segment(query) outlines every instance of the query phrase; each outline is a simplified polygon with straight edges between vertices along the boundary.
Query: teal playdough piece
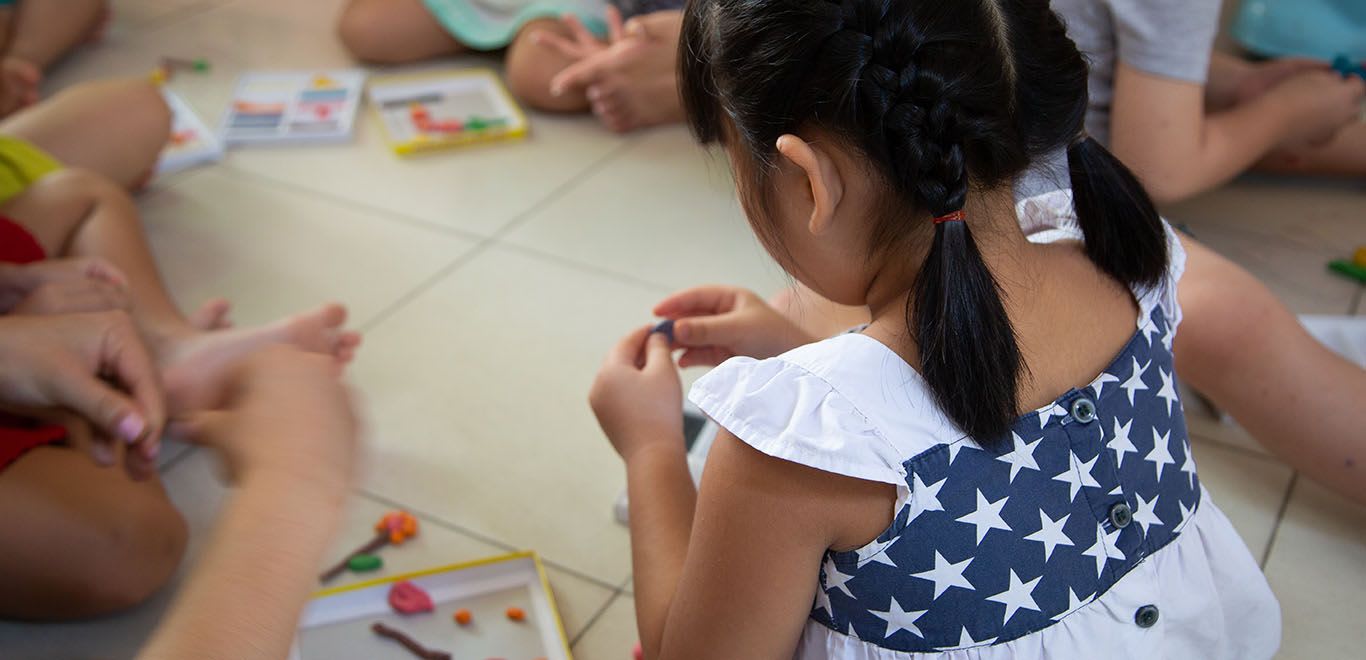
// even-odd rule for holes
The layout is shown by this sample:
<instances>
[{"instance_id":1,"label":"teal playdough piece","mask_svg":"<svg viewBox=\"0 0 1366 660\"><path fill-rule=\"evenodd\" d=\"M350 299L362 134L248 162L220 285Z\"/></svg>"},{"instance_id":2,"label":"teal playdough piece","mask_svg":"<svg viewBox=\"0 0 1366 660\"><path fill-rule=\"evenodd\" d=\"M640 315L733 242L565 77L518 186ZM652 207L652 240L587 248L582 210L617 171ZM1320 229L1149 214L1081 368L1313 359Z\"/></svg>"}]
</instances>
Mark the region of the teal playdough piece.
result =
<instances>
[{"instance_id":1,"label":"teal playdough piece","mask_svg":"<svg viewBox=\"0 0 1366 660\"><path fill-rule=\"evenodd\" d=\"M475 50L493 50L508 46L521 27L532 20L547 18L558 18L567 13L574 13L589 30L601 37L606 35L605 13L607 4L605 0L423 0L427 8L444 28L461 43Z\"/></svg>"},{"instance_id":2,"label":"teal playdough piece","mask_svg":"<svg viewBox=\"0 0 1366 660\"><path fill-rule=\"evenodd\" d=\"M1304 56L1330 61L1341 54L1354 63L1366 60L1366 0L1245 0L1231 30L1234 38L1249 50L1259 55L1271 57Z\"/></svg>"},{"instance_id":3,"label":"teal playdough piece","mask_svg":"<svg viewBox=\"0 0 1366 660\"><path fill-rule=\"evenodd\" d=\"M349 569L355 572L368 572L377 570L383 566L383 561L378 555L364 554L358 554L353 556L348 560L347 565Z\"/></svg>"}]
</instances>

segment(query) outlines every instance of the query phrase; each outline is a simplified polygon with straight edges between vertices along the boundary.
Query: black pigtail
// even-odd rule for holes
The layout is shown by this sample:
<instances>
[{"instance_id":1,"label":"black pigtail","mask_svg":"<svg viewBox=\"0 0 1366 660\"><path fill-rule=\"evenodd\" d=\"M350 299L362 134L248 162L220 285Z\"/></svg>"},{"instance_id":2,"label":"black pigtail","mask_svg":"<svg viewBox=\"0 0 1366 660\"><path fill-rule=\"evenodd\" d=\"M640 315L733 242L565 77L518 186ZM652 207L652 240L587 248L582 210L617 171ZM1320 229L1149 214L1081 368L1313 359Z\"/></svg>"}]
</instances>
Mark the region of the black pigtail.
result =
<instances>
[{"instance_id":1,"label":"black pigtail","mask_svg":"<svg viewBox=\"0 0 1366 660\"><path fill-rule=\"evenodd\" d=\"M1067 153L1076 214L1084 235L1086 254L1097 266L1121 282L1132 285L1156 286L1165 276L1170 256L1164 226L1155 205L1135 175L1104 147L1088 136L1072 144Z\"/></svg>"},{"instance_id":2,"label":"black pigtail","mask_svg":"<svg viewBox=\"0 0 1366 660\"><path fill-rule=\"evenodd\" d=\"M913 308L908 309L908 322L912 323L920 353L920 370L938 404L963 431L983 444L999 442L1017 415L1018 385L1022 362L1012 326L996 282L978 250L966 221L949 221L936 226L931 250L915 283Z\"/></svg>"}]
</instances>

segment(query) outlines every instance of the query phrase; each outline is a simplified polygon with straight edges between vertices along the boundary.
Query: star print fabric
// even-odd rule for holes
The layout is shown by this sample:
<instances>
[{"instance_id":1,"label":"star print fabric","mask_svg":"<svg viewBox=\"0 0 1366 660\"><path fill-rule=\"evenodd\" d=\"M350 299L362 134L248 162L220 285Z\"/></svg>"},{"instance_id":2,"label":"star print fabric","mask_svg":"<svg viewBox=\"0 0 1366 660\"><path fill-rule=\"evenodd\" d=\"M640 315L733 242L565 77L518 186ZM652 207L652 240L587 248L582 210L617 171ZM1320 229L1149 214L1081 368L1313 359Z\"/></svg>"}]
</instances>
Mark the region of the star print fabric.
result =
<instances>
[{"instance_id":1,"label":"star print fabric","mask_svg":"<svg viewBox=\"0 0 1366 660\"><path fill-rule=\"evenodd\" d=\"M1269 658L1279 644L1279 608L1249 551L1201 486L1175 385L1172 346L1180 316L1173 291L1184 260L1176 237L1168 234L1176 257L1168 286L1136 293L1141 310L1134 335L1105 371L1090 384L1018 419L999 450L987 450L970 440L938 411L918 375L888 348L865 335L848 333L769 360L733 359L698 381L690 397L733 435L764 453L835 473L897 485L900 495L892 525L878 539L854 552L826 554L798 658L961 658L1148 657ZM1138 626L1139 611L1152 605L1158 613L1155 625ZM1055 198L1034 209L1070 209L1070 199ZM1047 227L1065 239L1067 215Z\"/></svg>"}]
</instances>

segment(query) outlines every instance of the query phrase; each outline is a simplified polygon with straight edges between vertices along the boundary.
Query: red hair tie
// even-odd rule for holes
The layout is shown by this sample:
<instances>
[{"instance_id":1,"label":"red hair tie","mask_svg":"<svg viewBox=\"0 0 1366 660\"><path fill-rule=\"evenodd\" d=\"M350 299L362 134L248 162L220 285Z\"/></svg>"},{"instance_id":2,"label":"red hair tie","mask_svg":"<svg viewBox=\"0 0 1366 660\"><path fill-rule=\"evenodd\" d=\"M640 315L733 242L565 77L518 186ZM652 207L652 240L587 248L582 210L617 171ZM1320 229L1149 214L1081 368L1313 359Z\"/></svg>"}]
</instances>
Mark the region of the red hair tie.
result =
<instances>
[{"instance_id":1,"label":"red hair tie","mask_svg":"<svg viewBox=\"0 0 1366 660\"><path fill-rule=\"evenodd\" d=\"M948 214L934 218L932 222L936 225L942 224L948 222L964 221L966 216L964 210L959 210Z\"/></svg>"}]
</instances>

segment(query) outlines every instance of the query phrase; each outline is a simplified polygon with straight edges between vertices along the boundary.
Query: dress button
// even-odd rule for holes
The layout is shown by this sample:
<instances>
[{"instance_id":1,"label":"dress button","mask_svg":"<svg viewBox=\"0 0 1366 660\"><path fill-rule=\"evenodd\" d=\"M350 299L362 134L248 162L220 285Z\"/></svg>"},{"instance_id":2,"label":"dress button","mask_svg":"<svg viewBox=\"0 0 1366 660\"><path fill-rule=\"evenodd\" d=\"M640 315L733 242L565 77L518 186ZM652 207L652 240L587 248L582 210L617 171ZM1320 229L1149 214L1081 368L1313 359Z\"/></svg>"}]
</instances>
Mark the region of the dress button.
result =
<instances>
[{"instance_id":1,"label":"dress button","mask_svg":"<svg viewBox=\"0 0 1366 660\"><path fill-rule=\"evenodd\" d=\"M1096 420L1096 411L1095 404L1090 400L1086 398L1079 398L1071 405L1071 414L1074 419L1082 424L1090 424Z\"/></svg>"},{"instance_id":2,"label":"dress button","mask_svg":"<svg viewBox=\"0 0 1366 660\"><path fill-rule=\"evenodd\" d=\"M1134 619L1136 624L1141 628L1151 628L1158 622L1159 616L1159 609L1154 605L1146 605L1141 607L1136 611Z\"/></svg>"},{"instance_id":3,"label":"dress button","mask_svg":"<svg viewBox=\"0 0 1366 660\"><path fill-rule=\"evenodd\" d=\"M1122 502L1115 505L1110 509L1109 516L1110 520L1116 529L1122 529L1128 526L1132 521L1132 511L1126 503Z\"/></svg>"}]
</instances>

